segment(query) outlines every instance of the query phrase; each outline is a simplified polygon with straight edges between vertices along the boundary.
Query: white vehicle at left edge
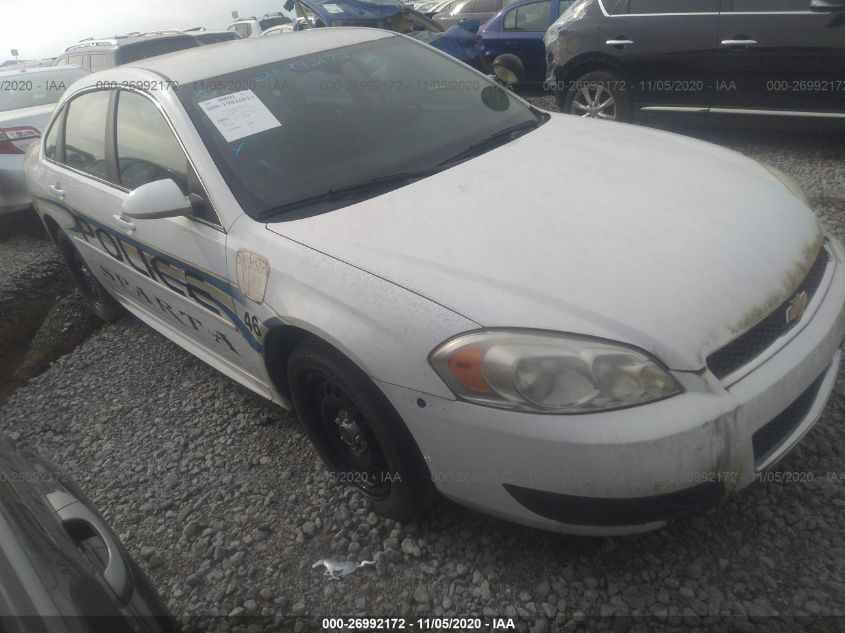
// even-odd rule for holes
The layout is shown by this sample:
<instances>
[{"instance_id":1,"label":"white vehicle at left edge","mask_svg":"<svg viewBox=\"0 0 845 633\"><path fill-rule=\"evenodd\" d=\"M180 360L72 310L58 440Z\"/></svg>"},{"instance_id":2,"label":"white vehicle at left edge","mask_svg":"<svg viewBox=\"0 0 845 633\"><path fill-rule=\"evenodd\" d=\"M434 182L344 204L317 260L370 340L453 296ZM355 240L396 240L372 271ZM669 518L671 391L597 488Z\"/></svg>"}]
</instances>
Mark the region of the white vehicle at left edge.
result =
<instances>
[{"instance_id":1,"label":"white vehicle at left edge","mask_svg":"<svg viewBox=\"0 0 845 633\"><path fill-rule=\"evenodd\" d=\"M50 67L36 66L0 71L0 214L26 209L32 204L27 190L23 171L25 151L32 143L36 142L50 118L56 104L66 88L79 78L87 74L86 70L76 67Z\"/></svg>"}]
</instances>

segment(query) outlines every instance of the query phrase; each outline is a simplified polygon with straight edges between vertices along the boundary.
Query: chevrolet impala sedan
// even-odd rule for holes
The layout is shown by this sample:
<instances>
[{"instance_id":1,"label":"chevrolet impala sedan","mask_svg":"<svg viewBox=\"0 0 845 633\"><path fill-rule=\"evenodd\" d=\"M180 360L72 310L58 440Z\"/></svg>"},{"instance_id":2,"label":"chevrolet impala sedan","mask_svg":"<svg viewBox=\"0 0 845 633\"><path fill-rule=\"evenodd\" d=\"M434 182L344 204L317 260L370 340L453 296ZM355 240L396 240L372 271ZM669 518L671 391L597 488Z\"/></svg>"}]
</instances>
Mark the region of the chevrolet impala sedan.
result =
<instances>
[{"instance_id":1,"label":"chevrolet impala sedan","mask_svg":"<svg viewBox=\"0 0 845 633\"><path fill-rule=\"evenodd\" d=\"M399 34L360 28L311 29L289 38L252 38L173 53L87 76L67 90L42 141L27 154L27 179L39 213L96 314L109 321L128 311L224 374L296 413L334 478L357 487L382 515L411 521L440 494L485 512L528 525L571 533L614 534L654 529L674 517L709 507L751 483L787 453L818 420L836 376L845 329L845 251L818 223L796 183L778 171L708 143L628 125L545 113L439 51Z\"/></svg>"}]
</instances>

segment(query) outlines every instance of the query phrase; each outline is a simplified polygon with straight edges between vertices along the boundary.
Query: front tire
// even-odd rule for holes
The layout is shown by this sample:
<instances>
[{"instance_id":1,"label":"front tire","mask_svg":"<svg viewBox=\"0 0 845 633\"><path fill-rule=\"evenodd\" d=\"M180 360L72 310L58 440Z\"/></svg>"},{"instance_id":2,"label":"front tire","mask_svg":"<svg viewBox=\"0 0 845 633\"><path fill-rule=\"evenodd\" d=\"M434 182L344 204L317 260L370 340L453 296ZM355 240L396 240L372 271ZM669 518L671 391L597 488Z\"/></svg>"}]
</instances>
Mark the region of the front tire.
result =
<instances>
[{"instance_id":1,"label":"front tire","mask_svg":"<svg viewBox=\"0 0 845 633\"><path fill-rule=\"evenodd\" d=\"M297 346L288 360L288 383L297 414L306 432L335 480L355 486L371 503L376 514L402 522L414 521L436 499L436 492L424 460L413 438L396 411L375 384L355 365L335 349L320 339L309 337Z\"/></svg>"},{"instance_id":2,"label":"front tire","mask_svg":"<svg viewBox=\"0 0 845 633\"><path fill-rule=\"evenodd\" d=\"M563 96L563 103L558 105L562 112L582 117L616 121L630 121L632 117L632 102L630 94L625 88L624 79L618 74L608 71L594 71L585 74L574 81L570 87Z\"/></svg>"},{"instance_id":3,"label":"front tire","mask_svg":"<svg viewBox=\"0 0 845 633\"><path fill-rule=\"evenodd\" d=\"M126 313L125 309L110 295L106 289L95 277L70 238L64 232L59 232L56 241L59 249L68 267L78 289L93 313L99 318L107 323L113 322L123 317Z\"/></svg>"}]
</instances>

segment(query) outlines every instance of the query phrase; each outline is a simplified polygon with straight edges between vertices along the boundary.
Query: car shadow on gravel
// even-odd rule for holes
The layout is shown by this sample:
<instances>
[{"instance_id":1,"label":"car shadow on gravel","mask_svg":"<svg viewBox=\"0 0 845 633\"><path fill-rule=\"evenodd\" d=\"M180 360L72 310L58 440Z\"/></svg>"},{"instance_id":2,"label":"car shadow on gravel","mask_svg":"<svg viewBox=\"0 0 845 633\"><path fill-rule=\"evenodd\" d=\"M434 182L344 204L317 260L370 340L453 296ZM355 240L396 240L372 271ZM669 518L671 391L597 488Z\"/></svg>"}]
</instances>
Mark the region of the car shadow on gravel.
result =
<instances>
[{"instance_id":1,"label":"car shadow on gravel","mask_svg":"<svg viewBox=\"0 0 845 633\"><path fill-rule=\"evenodd\" d=\"M81 296L75 289L63 261L33 210L0 216L0 312L3 316L0 326L0 405L12 393L31 378L38 375L57 358L71 351L102 324L90 312Z\"/></svg>"}]
</instances>

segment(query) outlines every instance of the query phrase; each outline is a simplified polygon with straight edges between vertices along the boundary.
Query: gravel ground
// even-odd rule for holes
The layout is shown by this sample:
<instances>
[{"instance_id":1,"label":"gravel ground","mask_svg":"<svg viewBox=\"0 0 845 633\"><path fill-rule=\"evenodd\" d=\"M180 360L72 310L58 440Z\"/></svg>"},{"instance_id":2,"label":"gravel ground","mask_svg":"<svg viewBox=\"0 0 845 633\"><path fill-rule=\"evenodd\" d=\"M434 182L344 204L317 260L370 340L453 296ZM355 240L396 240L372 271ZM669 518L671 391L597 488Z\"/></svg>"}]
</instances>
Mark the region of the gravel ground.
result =
<instances>
[{"instance_id":1,"label":"gravel ground","mask_svg":"<svg viewBox=\"0 0 845 633\"><path fill-rule=\"evenodd\" d=\"M74 288L63 261L34 212L28 211L0 217L0 313L3 317L0 321L0 405L4 400L6 395L44 369L56 358L71 351L101 324L90 312L79 294Z\"/></svg>"},{"instance_id":2,"label":"gravel ground","mask_svg":"<svg viewBox=\"0 0 845 633\"><path fill-rule=\"evenodd\" d=\"M224 628L232 621L211 616L246 613L268 618L248 621L257 630L303 629L322 615L465 615L513 617L520 630L659 630L836 631L845 622L845 372L822 419L778 469L813 473L809 483L757 483L720 507L649 534L613 539L589 539L545 533L513 525L444 502L421 523L402 525L375 516L356 492L332 484L294 418L225 378L134 319L128 318L100 330L15 394L0 411L0 429L66 468L102 511L177 616L188 616L191 628ZM845 175L841 139L817 136L800 143L744 131L702 131L724 137L724 143L784 169L800 180L830 227L843 234L845 206L841 196ZM328 582L312 564L322 558L375 559L377 563L340 582Z\"/></svg>"}]
</instances>

